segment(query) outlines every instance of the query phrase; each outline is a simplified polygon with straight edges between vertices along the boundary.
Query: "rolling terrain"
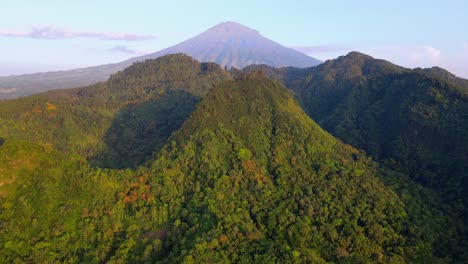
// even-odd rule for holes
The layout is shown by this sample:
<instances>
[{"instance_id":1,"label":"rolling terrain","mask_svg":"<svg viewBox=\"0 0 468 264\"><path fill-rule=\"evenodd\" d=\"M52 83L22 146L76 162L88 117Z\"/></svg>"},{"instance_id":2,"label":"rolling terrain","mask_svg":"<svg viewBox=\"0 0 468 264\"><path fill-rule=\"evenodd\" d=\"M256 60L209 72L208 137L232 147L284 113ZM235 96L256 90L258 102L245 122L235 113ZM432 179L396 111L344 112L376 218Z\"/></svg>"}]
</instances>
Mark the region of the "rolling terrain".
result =
<instances>
[{"instance_id":1,"label":"rolling terrain","mask_svg":"<svg viewBox=\"0 0 468 264\"><path fill-rule=\"evenodd\" d=\"M466 80L458 78L441 69L423 70L417 69L413 70L400 67L383 60L379 60L357 52L352 53L326 62L316 67L304 69L290 68L273 68L265 65L248 67L243 71L262 70L270 77L281 81L292 90L306 113L322 127L345 142L364 150L375 159L410 176L418 182L426 186L440 191L447 200L455 204L463 201L465 209L468 204L467 192L468 188L467 166L468 148L467 120L468 106L468 91L465 85Z\"/></svg>"},{"instance_id":2,"label":"rolling terrain","mask_svg":"<svg viewBox=\"0 0 468 264\"><path fill-rule=\"evenodd\" d=\"M82 88L58 90L0 103L0 262L139 263L157 262L168 263L232 262L345 263L379 262L388 263L461 263L466 262L466 228L463 189L466 144L465 119L466 96L461 86L416 70L410 70L358 53L352 54L306 69L251 66L243 72L235 69L227 71L215 63L201 63L183 54L169 55L135 64L112 76L108 81Z\"/></svg>"}]
</instances>

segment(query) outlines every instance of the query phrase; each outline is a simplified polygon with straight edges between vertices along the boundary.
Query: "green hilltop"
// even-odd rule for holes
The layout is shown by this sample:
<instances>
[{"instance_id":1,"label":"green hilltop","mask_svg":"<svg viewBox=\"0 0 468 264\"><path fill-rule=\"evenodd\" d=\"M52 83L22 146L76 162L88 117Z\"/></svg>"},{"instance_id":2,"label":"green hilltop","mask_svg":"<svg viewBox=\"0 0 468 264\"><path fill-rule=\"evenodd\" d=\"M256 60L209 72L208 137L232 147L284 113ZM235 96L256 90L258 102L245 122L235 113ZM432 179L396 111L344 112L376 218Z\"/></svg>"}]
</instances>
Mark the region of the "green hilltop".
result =
<instances>
[{"instance_id":1,"label":"green hilltop","mask_svg":"<svg viewBox=\"0 0 468 264\"><path fill-rule=\"evenodd\" d=\"M308 69L284 68L277 69L266 66L251 66L243 71L262 70L270 77L279 80L292 90L306 113L322 127L338 138L349 144L364 150L376 160L408 175L418 182L438 192L449 203L460 209L458 217L467 219L468 197L468 178L466 172L468 168L468 94L465 81L439 68L411 70L356 52L349 54Z\"/></svg>"},{"instance_id":2,"label":"green hilltop","mask_svg":"<svg viewBox=\"0 0 468 264\"><path fill-rule=\"evenodd\" d=\"M218 65L210 63L200 63L185 55L177 54L163 57L159 59L136 64L114 75L106 82L83 88L51 91L43 94L7 101L0 103L0 137L27 141L51 147L64 153L76 153L93 163L104 167L134 167L149 159L153 151L161 147L172 132L176 130L193 110L200 97L212 88L214 83L231 78L229 74L221 70Z\"/></svg>"}]
</instances>

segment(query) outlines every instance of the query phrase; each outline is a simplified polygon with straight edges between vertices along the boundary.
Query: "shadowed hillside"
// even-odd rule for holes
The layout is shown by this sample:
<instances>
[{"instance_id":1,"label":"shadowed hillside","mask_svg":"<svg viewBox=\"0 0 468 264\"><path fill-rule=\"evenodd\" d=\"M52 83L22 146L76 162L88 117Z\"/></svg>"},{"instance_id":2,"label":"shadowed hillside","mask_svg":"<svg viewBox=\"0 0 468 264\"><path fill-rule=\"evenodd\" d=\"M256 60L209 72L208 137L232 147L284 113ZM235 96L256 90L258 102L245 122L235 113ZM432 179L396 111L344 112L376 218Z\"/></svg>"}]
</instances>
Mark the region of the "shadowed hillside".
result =
<instances>
[{"instance_id":1,"label":"shadowed hillside","mask_svg":"<svg viewBox=\"0 0 468 264\"><path fill-rule=\"evenodd\" d=\"M75 153L85 158L91 159L93 163L113 167L135 166L148 159L153 151L159 148L170 134L177 129L194 108L199 97L207 92L218 82L230 78L229 74L221 69L218 65L210 63L200 63L187 56L178 54L162 57L158 59L136 64L116 74L107 82L83 88L53 91L38 95L0 103L0 137L27 141L51 147L63 153ZM124 149L131 146L134 153L129 152Z\"/></svg>"},{"instance_id":2,"label":"shadowed hillside","mask_svg":"<svg viewBox=\"0 0 468 264\"><path fill-rule=\"evenodd\" d=\"M268 66L251 66L244 71L263 69L266 74L282 82L293 91L306 112L326 130L347 143L362 149L389 167L409 175L418 182L437 191L458 210L459 219L466 219L466 210L468 203L468 178L466 172L468 168L468 102L467 91L462 84L467 81L456 77L441 69L423 70L412 70L403 68L382 60L378 60L364 54L353 52L334 60L330 60L316 67L306 69L288 68L275 69Z\"/></svg>"}]
</instances>

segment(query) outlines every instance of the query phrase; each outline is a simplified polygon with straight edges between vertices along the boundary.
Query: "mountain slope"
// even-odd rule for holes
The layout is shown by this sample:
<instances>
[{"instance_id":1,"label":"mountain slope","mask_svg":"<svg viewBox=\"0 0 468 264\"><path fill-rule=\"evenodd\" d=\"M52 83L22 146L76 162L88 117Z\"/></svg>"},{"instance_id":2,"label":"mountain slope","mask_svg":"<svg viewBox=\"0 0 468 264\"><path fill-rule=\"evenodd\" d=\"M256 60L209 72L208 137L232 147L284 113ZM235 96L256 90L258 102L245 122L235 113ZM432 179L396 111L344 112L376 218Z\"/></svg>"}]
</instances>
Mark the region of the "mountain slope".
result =
<instances>
[{"instance_id":1,"label":"mountain slope","mask_svg":"<svg viewBox=\"0 0 468 264\"><path fill-rule=\"evenodd\" d=\"M134 58L118 63L65 71L31 74L16 76L0 77L0 99L16 98L53 89L71 88L84 86L107 80L111 75L131 65L132 63L149 59L154 59L167 54L182 53L189 55L201 62L215 62L223 67L242 67L252 64L266 64L274 66L285 66L308 67L318 65L320 61L297 51L283 46L262 36L256 31L234 22L225 22L215 26L200 34L190 39L176 45L154 53Z\"/></svg>"},{"instance_id":2,"label":"mountain slope","mask_svg":"<svg viewBox=\"0 0 468 264\"><path fill-rule=\"evenodd\" d=\"M56 168L54 177L46 177L40 169L28 179L12 186L9 195L0 198L0 244L0 261L5 262L37 262L138 263L158 262L165 263L230 263L266 263L387 262L435 262L436 257L461 257L441 250L446 241L454 242L453 226L444 222L441 213L428 207L430 196L423 201L414 195L419 186L409 186L406 190L383 183L393 178L401 182L405 177L381 169L361 152L337 140L323 130L304 113L288 91L277 83L255 74L241 77L237 80L220 84L208 93L188 119L148 165L135 170L111 170L91 169L76 163Z\"/></svg>"},{"instance_id":3,"label":"mountain slope","mask_svg":"<svg viewBox=\"0 0 468 264\"><path fill-rule=\"evenodd\" d=\"M215 84L231 77L217 65L210 63L200 63L185 55L175 54L136 64L116 74L106 82L87 87L74 89L51 91L43 94L2 102L0 106L0 138L27 141L51 147L63 153L75 153L96 164L106 167L133 167L149 159L154 151L160 148L173 131L177 129L194 109L201 96L210 90Z\"/></svg>"},{"instance_id":4,"label":"mountain slope","mask_svg":"<svg viewBox=\"0 0 468 264\"><path fill-rule=\"evenodd\" d=\"M372 260L379 261L402 261L404 257L418 259L429 252L419 252L413 243L418 239L410 236L405 238L407 224L418 230L417 224L408 222L403 203L393 191L382 183L380 175L373 163L355 149L338 141L324 131L304 114L291 95L281 86L269 80L248 76L243 80L219 86L206 96L192 116L171 139L172 147L165 148L161 154L164 158L153 165L155 171L165 167L166 160L174 160L175 164L169 164L173 181L183 183L183 188L178 189L181 205L174 213L182 216L181 221L186 227L173 230L175 248L182 251L170 252L170 261L219 262L311 262L318 263L326 261L355 262ZM166 177L159 181L161 191L169 187ZM199 242L186 241L185 237L193 238Z\"/></svg>"},{"instance_id":5,"label":"mountain slope","mask_svg":"<svg viewBox=\"0 0 468 264\"><path fill-rule=\"evenodd\" d=\"M135 59L138 60L157 57L165 54L178 53L185 53L200 61L204 61L215 62L222 66L241 68L253 64L265 64L277 67L289 66L302 67L300 68L318 65L320 61L289 48L283 46L264 37L254 30L234 22L224 22L213 27L195 37L169 48Z\"/></svg>"},{"instance_id":6,"label":"mountain slope","mask_svg":"<svg viewBox=\"0 0 468 264\"><path fill-rule=\"evenodd\" d=\"M433 67L431 68L421 69L421 71L433 77L443 79L441 80L446 81L464 88L468 90L468 80L458 77L451 73L446 70L439 67ZM415 69L418 70L420 69Z\"/></svg>"},{"instance_id":7,"label":"mountain slope","mask_svg":"<svg viewBox=\"0 0 468 264\"><path fill-rule=\"evenodd\" d=\"M22 97L43 92L50 90L57 89L73 88L86 86L105 81L113 74L126 68L132 64L129 62L124 62L118 63L70 70L29 74L12 76L0 77L0 99L10 99Z\"/></svg>"},{"instance_id":8,"label":"mountain slope","mask_svg":"<svg viewBox=\"0 0 468 264\"><path fill-rule=\"evenodd\" d=\"M468 92L463 86L463 79L458 79L444 71L435 69L423 71L419 69L413 70L402 68L382 60L378 60L363 54L353 52L337 59L328 61L316 67L305 69L296 69L292 68L274 69L267 66L250 67L250 70L263 68L267 74L281 81L294 92L306 112L324 128L335 136L352 145L365 150L376 159L411 176L420 183L439 191L444 198L457 208L468 208L468 178L466 174L468 161ZM458 207L460 201L464 201L464 206ZM460 219L467 218L460 212Z\"/></svg>"}]
</instances>

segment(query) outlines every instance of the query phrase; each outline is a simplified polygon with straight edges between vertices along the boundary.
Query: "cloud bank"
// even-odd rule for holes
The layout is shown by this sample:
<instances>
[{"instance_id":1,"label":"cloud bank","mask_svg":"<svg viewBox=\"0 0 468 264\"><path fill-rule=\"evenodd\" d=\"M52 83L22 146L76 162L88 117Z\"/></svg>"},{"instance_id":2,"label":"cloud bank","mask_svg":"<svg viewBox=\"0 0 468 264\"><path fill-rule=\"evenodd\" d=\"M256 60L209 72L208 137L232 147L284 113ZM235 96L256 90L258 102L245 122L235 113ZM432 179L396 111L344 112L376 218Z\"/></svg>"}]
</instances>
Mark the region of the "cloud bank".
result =
<instances>
[{"instance_id":1,"label":"cloud bank","mask_svg":"<svg viewBox=\"0 0 468 264\"><path fill-rule=\"evenodd\" d=\"M133 41L153 40L157 37L153 35L143 35L127 33L101 32L85 32L75 31L47 26L44 27L34 27L29 30L25 31L14 30L4 29L0 29L0 37L20 38L43 39L56 40L63 39L86 38L105 40Z\"/></svg>"},{"instance_id":2,"label":"cloud bank","mask_svg":"<svg viewBox=\"0 0 468 264\"><path fill-rule=\"evenodd\" d=\"M313 55L315 53L324 53L335 52L344 50L346 49L342 47L337 45L317 45L313 46L291 46L290 48L304 53Z\"/></svg>"},{"instance_id":3,"label":"cloud bank","mask_svg":"<svg viewBox=\"0 0 468 264\"><path fill-rule=\"evenodd\" d=\"M108 51L112 52L128 54L133 55L144 55L150 53L148 52L135 50L128 47L129 46L120 45L116 45L118 46L114 46L108 50Z\"/></svg>"}]
</instances>

